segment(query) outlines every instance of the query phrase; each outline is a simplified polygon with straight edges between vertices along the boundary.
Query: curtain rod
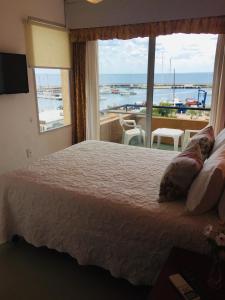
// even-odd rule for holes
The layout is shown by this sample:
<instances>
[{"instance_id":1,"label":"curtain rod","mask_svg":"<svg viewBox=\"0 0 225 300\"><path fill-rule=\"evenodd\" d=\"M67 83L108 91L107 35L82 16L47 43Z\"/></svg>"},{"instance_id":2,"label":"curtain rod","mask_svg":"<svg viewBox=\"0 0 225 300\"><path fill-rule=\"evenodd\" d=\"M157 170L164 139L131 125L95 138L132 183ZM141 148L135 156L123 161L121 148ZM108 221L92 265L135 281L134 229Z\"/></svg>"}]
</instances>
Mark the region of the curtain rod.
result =
<instances>
[{"instance_id":1,"label":"curtain rod","mask_svg":"<svg viewBox=\"0 0 225 300\"><path fill-rule=\"evenodd\" d=\"M47 25L53 27L58 27L67 29L66 24L63 24L50 21L41 19L34 17L28 16L27 21L30 22L28 21L33 21L39 23L43 23L41 24Z\"/></svg>"}]
</instances>

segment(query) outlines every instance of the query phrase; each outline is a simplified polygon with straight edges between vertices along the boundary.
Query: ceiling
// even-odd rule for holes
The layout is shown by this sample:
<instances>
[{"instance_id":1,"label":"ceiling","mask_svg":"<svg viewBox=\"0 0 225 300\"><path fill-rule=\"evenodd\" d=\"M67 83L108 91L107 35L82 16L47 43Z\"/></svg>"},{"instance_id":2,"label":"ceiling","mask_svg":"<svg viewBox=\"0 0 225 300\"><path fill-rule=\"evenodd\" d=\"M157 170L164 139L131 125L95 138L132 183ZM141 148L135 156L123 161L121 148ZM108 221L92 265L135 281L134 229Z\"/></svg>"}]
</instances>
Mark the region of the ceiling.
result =
<instances>
[{"instance_id":1,"label":"ceiling","mask_svg":"<svg viewBox=\"0 0 225 300\"><path fill-rule=\"evenodd\" d=\"M129 24L142 23L154 21L204 17L211 16L225 15L225 9L224 0L203 0L199 1L193 0L172 0L168 1L162 0L105 0L97 5L90 4L85 0L65 0L66 20L68 28L85 28L106 26L115 25Z\"/></svg>"}]
</instances>

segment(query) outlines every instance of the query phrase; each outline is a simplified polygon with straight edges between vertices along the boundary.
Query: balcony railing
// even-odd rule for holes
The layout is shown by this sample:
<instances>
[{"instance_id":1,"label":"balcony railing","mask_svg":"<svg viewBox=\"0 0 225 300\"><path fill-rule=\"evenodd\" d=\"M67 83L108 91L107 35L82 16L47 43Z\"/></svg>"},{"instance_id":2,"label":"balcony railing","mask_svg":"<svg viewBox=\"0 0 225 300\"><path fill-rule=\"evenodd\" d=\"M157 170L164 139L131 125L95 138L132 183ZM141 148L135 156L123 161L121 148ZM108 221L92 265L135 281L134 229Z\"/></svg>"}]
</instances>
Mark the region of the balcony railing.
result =
<instances>
[{"instance_id":1,"label":"balcony railing","mask_svg":"<svg viewBox=\"0 0 225 300\"><path fill-rule=\"evenodd\" d=\"M180 129L184 131L187 129L192 130L200 130L208 124L209 118L210 108L181 106L183 107L173 106L167 106L153 105L152 122L152 130L159 128L169 128ZM105 109L101 111L102 116L101 117L100 125L101 131L101 140L114 142L121 143L122 139L122 134L123 132L119 120L119 114L123 114L123 119L134 119L139 126L140 124L142 128L146 130L146 123L145 119L146 113L143 109L147 109L145 105L133 104L123 104L125 105L116 106ZM171 144L171 140L167 138L163 138L162 143L169 145ZM179 109L185 109L187 113L179 113ZM198 115L194 115L192 111L197 111ZM157 109L157 114L153 111ZM167 112L172 110L172 114ZM191 114L187 114L189 110ZM200 114L203 113L203 116Z\"/></svg>"},{"instance_id":2,"label":"balcony railing","mask_svg":"<svg viewBox=\"0 0 225 300\"><path fill-rule=\"evenodd\" d=\"M107 112L112 113L117 113L119 109L120 110L124 110L126 112L132 111L130 112L135 112L135 110L143 108L147 108L146 107L145 105L133 104L125 104L123 105L111 107L100 111L103 113L103 114ZM199 107L181 106L169 106L157 105L153 105L153 108L160 109L168 109L177 110L178 112L182 110L199 111L206 111L210 112L211 110L211 108ZM139 113L141 113L140 111Z\"/></svg>"}]
</instances>

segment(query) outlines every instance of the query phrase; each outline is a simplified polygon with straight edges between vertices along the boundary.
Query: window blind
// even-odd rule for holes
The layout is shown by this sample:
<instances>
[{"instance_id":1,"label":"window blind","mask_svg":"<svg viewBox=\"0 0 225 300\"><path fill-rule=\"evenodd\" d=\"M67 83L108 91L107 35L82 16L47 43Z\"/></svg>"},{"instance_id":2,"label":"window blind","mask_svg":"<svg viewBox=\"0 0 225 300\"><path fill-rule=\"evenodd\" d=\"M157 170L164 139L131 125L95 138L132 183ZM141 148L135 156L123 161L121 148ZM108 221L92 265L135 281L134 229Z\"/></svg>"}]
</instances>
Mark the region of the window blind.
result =
<instances>
[{"instance_id":1,"label":"window blind","mask_svg":"<svg viewBox=\"0 0 225 300\"><path fill-rule=\"evenodd\" d=\"M66 69L71 68L71 57L69 36L69 32L63 27L45 24L40 22L29 20L26 24L27 46L29 67L62 68Z\"/></svg>"}]
</instances>

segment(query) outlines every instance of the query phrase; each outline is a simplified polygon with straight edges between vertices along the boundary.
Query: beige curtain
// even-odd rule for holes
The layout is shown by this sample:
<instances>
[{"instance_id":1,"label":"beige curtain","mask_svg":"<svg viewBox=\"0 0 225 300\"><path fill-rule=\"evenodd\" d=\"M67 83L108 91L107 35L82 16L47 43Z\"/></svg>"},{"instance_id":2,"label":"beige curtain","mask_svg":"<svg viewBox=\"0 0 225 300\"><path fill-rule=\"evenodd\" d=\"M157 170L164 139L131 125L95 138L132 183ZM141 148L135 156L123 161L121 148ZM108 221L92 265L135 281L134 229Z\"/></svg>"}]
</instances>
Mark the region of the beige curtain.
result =
<instances>
[{"instance_id":1,"label":"beige curtain","mask_svg":"<svg viewBox=\"0 0 225 300\"><path fill-rule=\"evenodd\" d=\"M217 135L225 126L225 34L221 34L218 38L217 48L216 53L215 59L214 74L213 82L212 97L212 105L210 119L210 123L214 128L215 134Z\"/></svg>"},{"instance_id":2,"label":"beige curtain","mask_svg":"<svg viewBox=\"0 0 225 300\"><path fill-rule=\"evenodd\" d=\"M86 139L93 140L100 140L100 130L99 109L99 81L98 58L98 41L88 41L86 48Z\"/></svg>"},{"instance_id":3,"label":"beige curtain","mask_svg":"<svg viewBox=\"0 0 225 300\"><path fill-rule=\"evenodd\" d=\"M225 16L219 16L217 17L211 17L176 20L163 21L138 24L123 25L103 27L91 28L75 29L70 32L72 42L78 42L98 40L117 39L129 39L139 37L154 36L170 34L175 33L206 33L221 34L225 34Z\"/></svg>"},{"instance_id":4,"label":"beige curtain","mask_svg":"<svg viewBox=\"0 0 225 300\"><path fill-rule=\"evenodd\" d=\"M72 113L73 129L73 143L78 143L84 141L86 138L86 92L85 88L86 66L86 42L79 43L73 43L73 80L74 84L73 89L74 92L73 97Z\"/></svg>"}]
</instances>

